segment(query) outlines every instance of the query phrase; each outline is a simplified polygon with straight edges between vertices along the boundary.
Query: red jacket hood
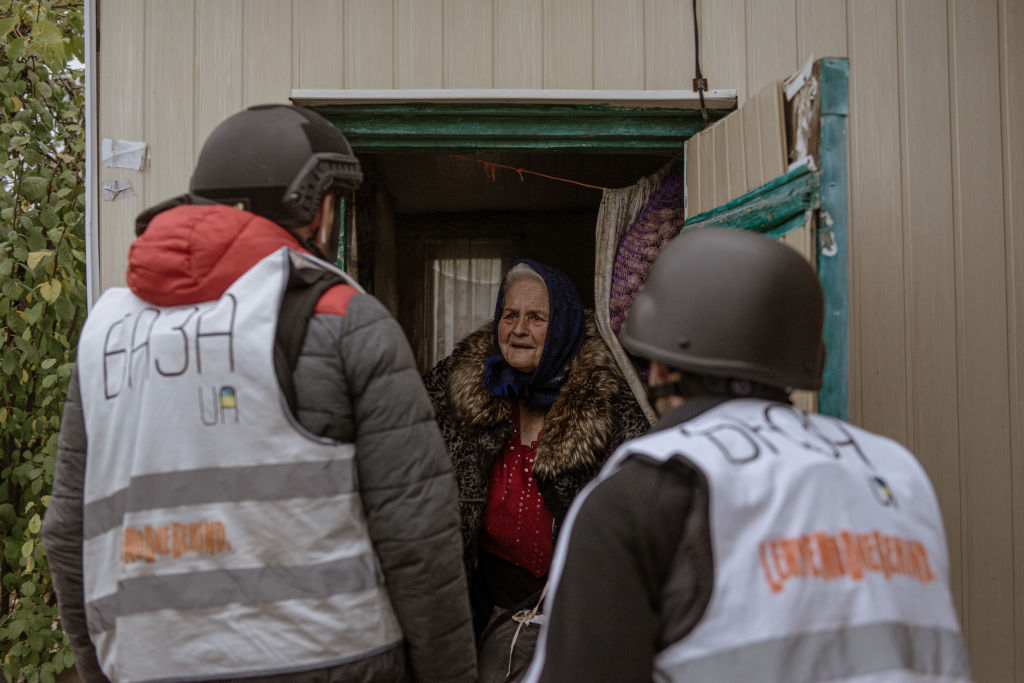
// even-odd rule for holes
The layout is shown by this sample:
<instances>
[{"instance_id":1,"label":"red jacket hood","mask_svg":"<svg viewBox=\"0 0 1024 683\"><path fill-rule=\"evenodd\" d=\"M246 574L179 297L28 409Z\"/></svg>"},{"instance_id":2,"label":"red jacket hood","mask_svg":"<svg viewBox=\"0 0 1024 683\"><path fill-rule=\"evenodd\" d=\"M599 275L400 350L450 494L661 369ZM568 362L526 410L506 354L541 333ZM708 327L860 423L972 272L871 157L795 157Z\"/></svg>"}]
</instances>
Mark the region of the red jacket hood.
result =
<instances>
[{"instance_id":1,"label":"red jacket hood","mask_svg":"<svg viewBox=\"0 0 1024 683\"><path fill-rule=\"evenodd\" d=\"M218 298L238 278L264 257L284 246L307 253L290 233L268 219L224 205L180 205L157 214L130 247L126 282L135 294L146 301L159 306L172 306L190 304Z\"/></svg>"}]
</instances>

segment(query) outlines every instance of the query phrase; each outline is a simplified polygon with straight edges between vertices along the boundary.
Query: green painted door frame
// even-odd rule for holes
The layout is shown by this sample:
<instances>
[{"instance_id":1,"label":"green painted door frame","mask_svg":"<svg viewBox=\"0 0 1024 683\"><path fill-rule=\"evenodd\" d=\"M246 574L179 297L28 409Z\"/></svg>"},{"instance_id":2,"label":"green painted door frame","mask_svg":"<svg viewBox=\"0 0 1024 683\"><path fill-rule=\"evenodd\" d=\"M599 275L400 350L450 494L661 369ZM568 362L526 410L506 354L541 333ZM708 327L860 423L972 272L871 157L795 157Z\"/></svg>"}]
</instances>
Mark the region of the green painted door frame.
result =
<instances>
[{"instance_id":1,"label":"green painted door frame","mask_svg":"<svg viewBox=\"0 0 1024 683\"><path fill-rule=\"evenodd\" d=\"M598 104L405 103L324 104L311 106L344 131L357 154L390 153L461 153L507 151L553 152L587 152L611 154L679 152L687 139L714 121L727 115L731 110L713 109L706 122L699 110L658 107L628 107ZM818 213L817 266L826 301L825 338L827 353L823 385L818 395L819 412L845 419L848 415L848 177L847 164L848 60L824 59L820 63L821 122L817 166L803 165L730 202L688 220L684 230L716 225L752 230L776 237L804 224L810 211Z\"/></svg>"},{"instance_id":2,"label":"green painted door frame","mask_svg":"<svg viewBox=\"0 0 1024 683\"><path fill-rule=\"evenodd\" d=\"M820 61L820 141L816 166L801 165L736 199L687 220L684 231L711 226L725 226L756 231L776 238L804 224L810 212L817 212L816 264L825 299L824 333L826 356L822 387L818 394L818 412L848 420L849 330L849 305L848 111L848 59L828 58Z\"/></svg>"}]
</instances>

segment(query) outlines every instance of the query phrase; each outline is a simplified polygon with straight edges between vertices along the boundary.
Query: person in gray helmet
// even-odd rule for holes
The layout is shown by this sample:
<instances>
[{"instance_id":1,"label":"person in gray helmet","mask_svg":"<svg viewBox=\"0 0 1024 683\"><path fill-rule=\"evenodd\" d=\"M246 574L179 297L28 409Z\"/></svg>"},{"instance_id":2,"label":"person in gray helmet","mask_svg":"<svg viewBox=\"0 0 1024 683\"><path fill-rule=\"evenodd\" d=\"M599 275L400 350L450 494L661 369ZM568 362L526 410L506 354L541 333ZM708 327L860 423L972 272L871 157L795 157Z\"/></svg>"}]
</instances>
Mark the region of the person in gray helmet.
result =
<instances>
[{"instance_id":1,"label":"person in gray helmet","mask_svg":"<svg viewBox=\"0 0 1024 683\"><path fill-rule=\"evenodd\" d=\"M85 322L61 427L52 499L43 524L43 536L64 627L84 681L474 681L477 665L464 570L455 478L404 334L382 305L335 265L340 199L358 186L363 176L347 140L329 121L309 110L283 104L249 108L228 118L212 132L201 151L188 193L140 214L124 287L105 291Z\"/></svg>"},{"instance_id":2,"label":"person in gray helmet","mask_svg":"<svg viewBox=\"0 0 1024 683\"><path fill-rule=\"evenodd\" d=\"M649 362L649 396L660 418L647 435L625 442L571 507L556 550L544 624L527 681L757 681L761 683L808 681L968 681L971 675L949 586L949 563L939 507L928 478L914 456L897 443L834 418L797 409L787 401L790 389L820 389L824 354L822 338L823 298L814 270L798 253L762 235L720 227L686 232L671 242L655 260L644 288L634 301L620 339L630 353Z\"/></svg>"}]
</instances>

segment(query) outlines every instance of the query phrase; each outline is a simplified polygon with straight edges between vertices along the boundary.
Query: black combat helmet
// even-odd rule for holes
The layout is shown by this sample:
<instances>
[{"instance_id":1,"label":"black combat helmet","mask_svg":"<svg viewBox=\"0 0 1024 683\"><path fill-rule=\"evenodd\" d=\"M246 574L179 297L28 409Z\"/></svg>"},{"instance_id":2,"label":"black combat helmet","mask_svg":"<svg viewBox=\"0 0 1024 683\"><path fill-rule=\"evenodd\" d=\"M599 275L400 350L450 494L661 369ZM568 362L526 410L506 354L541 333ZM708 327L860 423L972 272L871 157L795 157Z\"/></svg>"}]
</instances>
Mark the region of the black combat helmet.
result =
<instances>
[{"instance_id":1,"label":"black combat helmet","mask_svg":"<svg viewBox=\"0 0 1024 683\"><path fill-rule=\"evenodd\" d=\"M701 376L742 379L782 389L819 389L824 359L823 328L823 296L816 274L807 261L791 248L759 234L734 229L706 228L684 233L668 244L652 265L645 287L634 301L619 341L632 354Z\"/></svg>"},{"instance_id":2,"label":"black combat helmet","mask_svg":"<svg viewBox=\"0 0 1024 683\"><path fill-rule=\"evenodd\" d=\"M316 216L322 197L327 193L343 194L357 188L363 180L360 165L344 135L326 119L311 110L290 105L272 104L251 107L226 119L208 137L202 149L191 180L190 193L222 203L237 205L289 229L309 225Z\"/></svg>"}]
</instances>

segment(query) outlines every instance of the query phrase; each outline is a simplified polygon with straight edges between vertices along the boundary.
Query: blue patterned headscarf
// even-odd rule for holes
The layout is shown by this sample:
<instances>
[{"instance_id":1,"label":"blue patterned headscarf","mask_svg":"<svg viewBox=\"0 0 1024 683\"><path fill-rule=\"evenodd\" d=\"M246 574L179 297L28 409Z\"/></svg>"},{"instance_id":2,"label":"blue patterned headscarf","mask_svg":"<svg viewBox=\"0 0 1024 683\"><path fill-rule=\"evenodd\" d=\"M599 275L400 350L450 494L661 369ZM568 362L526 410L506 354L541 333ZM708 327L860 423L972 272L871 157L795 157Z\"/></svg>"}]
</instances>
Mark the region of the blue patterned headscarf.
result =
<instances>
[{"instance_id":1,"label":"blue patterned headscarf","mask_svg":"<svg viewBox=\"0 0 1024 683\"><path fill-rule=\"evenodd\" d=\"M519 259L512 266L522 263L528 265L543 279L547 289L549 309L548 325L541 359L532 373L525 373L510 366L500 352L487 358L484 386L491 395L510 398L520 398L532 409L546 409L555 402L562 386L568 377L570 365L582 346L585 333L583 311L576 288L568 277L558 270L529 259ZM504 280L496 302L493 330L494 348L499 349L498 341L498 326L503 312L506 283Z\"/></svg>"}]
</instances>

